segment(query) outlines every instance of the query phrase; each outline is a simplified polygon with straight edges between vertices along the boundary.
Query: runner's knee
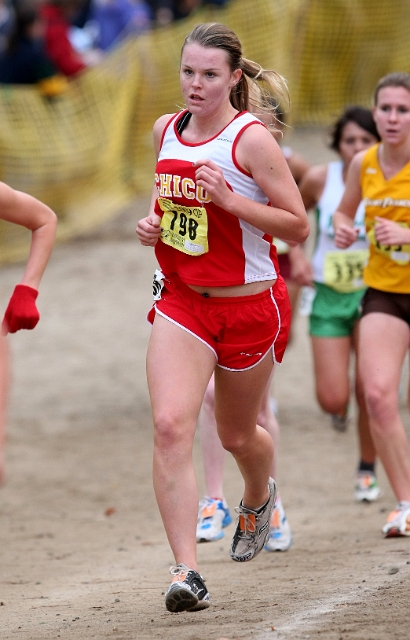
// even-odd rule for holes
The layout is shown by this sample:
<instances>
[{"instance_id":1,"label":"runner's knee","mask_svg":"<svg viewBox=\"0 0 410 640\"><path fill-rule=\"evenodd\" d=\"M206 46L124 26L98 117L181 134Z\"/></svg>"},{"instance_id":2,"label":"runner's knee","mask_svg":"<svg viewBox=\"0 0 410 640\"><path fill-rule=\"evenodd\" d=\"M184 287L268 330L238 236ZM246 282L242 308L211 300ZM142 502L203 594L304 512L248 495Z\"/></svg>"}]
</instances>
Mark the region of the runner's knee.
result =
<instances>
[{"instance_id":1,"label":"runner's knee","mask_svg":"<svg viewBox=\"0 0 410 640\"><path fill-rule=\"evenodd\" d=\"M190 422L187 420L181 420L181 417L168 410L159 415L155 416L154 425L154 441L155 447L164 450L169 450L175 448L181 450L186 448L188 452L191 448L191 441L188 434L195 432L190 427Z\"/></svg>"},{"instance_id":2,"label":"runner's knee","mask_svg":"<svg viewBox=\"0 0 410 640\"><path fill-rule=\"evenodd\" d=\"M366 405L369 417L374 419L377 423L382 424L384 433L389 430L398 412L398 399L394 393L380 387L374 387L365 391L365 395Z\"/></svg>"}]
</instances>

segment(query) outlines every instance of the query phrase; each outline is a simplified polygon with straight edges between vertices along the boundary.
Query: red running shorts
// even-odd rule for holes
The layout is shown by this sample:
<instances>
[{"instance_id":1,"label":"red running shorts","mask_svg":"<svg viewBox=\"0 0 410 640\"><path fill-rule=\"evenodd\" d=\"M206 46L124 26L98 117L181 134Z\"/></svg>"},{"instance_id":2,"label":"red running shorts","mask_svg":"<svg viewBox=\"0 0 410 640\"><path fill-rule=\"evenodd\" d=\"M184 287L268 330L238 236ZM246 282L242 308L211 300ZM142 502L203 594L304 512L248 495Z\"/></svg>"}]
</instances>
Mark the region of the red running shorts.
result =
<instances>
[{"instance_id":1,"label":"red running shorts","mask_svg":"<svg viewBox=\"0 0 410 640\"><path fill-rule=\"evenodd\" d=\"M254 295L233 297L206 297L194 291L181 281L175 273L169 277L165 277L160 299L154 305L148 315L148 320L153 324L156 313L180 327L204 343L214 352L218 366L228 370L237 371L250 369L259 363L271 350L274 363L280 365L287 344L291 318L291 309L286 285L281 275L272 287L263 292Z\"/></svg>"}]
</instances>

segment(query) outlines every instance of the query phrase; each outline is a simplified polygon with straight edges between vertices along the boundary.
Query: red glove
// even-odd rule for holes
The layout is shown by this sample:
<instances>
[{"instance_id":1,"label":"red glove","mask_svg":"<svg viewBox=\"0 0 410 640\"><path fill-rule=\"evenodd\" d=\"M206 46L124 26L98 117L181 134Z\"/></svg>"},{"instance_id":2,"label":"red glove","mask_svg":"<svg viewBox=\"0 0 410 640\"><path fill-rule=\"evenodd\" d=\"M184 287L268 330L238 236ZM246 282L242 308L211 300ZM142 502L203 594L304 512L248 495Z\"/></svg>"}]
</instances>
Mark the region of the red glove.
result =
<instances>
[{"instance_id":1,"label":"red glove","mask_svg":"<svg viewBox=\"0 0 410 640\"><path fill-rule=\"evenodd\" d=\"M10 333L14 333L20 329L33 329L37 324L40 318L35 302L38 295L38 291L31 287L19 284L15 288L10 300L3 319L2 328L4 334Z\"/></svg>"}]
</instances>

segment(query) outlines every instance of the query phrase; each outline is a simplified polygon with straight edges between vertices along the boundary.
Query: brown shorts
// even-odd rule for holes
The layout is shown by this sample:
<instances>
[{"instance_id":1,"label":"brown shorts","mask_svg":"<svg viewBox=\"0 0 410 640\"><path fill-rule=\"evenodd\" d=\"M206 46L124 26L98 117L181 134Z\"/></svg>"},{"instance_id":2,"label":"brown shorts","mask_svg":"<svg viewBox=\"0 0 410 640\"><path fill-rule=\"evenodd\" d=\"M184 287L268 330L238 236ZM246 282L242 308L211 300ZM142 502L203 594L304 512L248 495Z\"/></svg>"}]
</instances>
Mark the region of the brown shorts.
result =
<instances>
[{"instance_id":1,"label":"brown shorts","mask_svg":"<svg viewBox=\"0 0 410 640\"><path fill-rule=\"evenodd\" d=\"M404 293L394 293L382 291L369 287L363 297L361 304L361 316L376 312L388 314L400 318L410 326L410 294Z\"/></svg>"}]
</instances>

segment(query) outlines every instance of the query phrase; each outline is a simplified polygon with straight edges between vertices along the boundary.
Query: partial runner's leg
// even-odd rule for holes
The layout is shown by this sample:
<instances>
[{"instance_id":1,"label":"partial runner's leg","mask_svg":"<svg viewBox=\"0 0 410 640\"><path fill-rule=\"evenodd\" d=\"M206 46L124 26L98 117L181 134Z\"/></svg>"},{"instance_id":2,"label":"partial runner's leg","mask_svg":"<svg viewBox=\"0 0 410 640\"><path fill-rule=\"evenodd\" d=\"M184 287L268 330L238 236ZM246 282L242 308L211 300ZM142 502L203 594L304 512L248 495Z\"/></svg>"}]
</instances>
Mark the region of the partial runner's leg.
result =
<instances>
[{"instance_id":1,"label":"partial runner's leg","mask_svg":"<svg viewBox=\"0 0 410 640\"><path fill-rule=\"evenodd\" d=\"M192 458L192 445L198 417L204 394L215 364L215 354L205 345L189 333L171 322L157 315L153 326L147 354L147 375L154 422L154 459L153 472L156 497L170 545L175 557L176 564L183 563L193 569L197 569L196 550L196 528L198 501L198 493Z\"/></svg>"}]
</instances>

